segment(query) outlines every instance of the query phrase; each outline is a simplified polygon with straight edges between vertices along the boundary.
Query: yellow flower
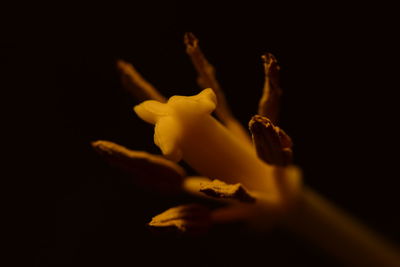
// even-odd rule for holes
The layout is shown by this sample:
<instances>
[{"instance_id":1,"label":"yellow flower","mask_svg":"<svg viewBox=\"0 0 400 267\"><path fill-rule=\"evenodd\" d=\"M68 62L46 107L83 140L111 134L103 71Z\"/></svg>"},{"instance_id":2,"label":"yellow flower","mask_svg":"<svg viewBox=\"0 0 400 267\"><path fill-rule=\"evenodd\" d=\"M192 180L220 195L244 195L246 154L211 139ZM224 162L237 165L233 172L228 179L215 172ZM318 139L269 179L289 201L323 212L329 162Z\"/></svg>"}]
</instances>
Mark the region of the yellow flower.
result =
<instances>
[{"instance_id":1,"label":"yellow flower","mask_svg":"<svg viewBox=\"0 0 400 267\"><path fill-rule=\"evenodd\" d=\"M380 237L366 228L309 188L301 185L301 174L298 168L291 165L292 145L291 140L287 134L275 125L278 118L280 90L277 80L278 65L272 54L266 54L262 57L265 69L265 83L262 97L259 103L258 114L251 119L249 125L251 136L232 115L218 82L215 77L214 69L204 57L193 34L187 33L185 37L186 50L198 73L198 83L202 90L199 94L192 96L173 96L168 100L140 75L131 64L119 60L118 66L122 74L122 81L126 88L142 103L134 107L135 113L145 121L155 125L154 141L164 155L154 155L141 151L134 151L108 141L97 141L92 143L93 147L108 160L121 168L134 173L139 184L170 193L185 192L198 196L211 198L227 204L223 207L212 210L198 204L186 204L172 208L153 218L149 225L156 228L177 230L181 232L194 232L203 231L214 224L240 220L249 222L254 226L263 227L279 220L290 229L300 234L333 254L344 262L359 266L370 264L374 266L396 266L400 262L396 250ZM198 172L199 176L187 176L185 170L177 164L182 159ZM353 255L364 255L363 259ZM214 110L216 118L211 115Z\"/></svg>"},{"instance_id":2,"label":"yellow flower","mask_svg":"<svg viewBox=\"0 0 400 267\"><path fill-rule=\"evenodd\" d=\"M260 213L283 211L288 205L288 200L293 198L300 184L300 174L297 168L288 165L291 157L291 139L267 118L259 115L252 119L250 125L256 147L252 144L250 135L231 114L221 89L215 78L213 67L208 63L199 48L197 39L191 34L186 34L185 39L187 50L199 74L199 86L213 86L214 88L205 89L197 95L189 97L181 96L173 96L168 100L138 74L132 65L119 60L118 65L123 74L123 81L126 87L130 88L135 96L140 100L149 99L134 107L135 112L145 121L155 125L154 143L161 149L164 157L131 150L107 141L97 141L92 144L98 151L123 168L136 172L136 176L145 177L147 184L165 191L177 191L182 190L202 197L211 196L220 200L235 199L228 207L210 212L211 221L215 223L238 219L250 221L256 216L260 218ZM263 96L260 102L260 114L276 117L277 99L276 94L280 90L275 81L277 66L274 56L268 54L263 56L266 73L266 82ZM182 158L202 176L186 177L184 170L177 164ZM210 114L215 111L222 124ZM159 227L168 225L163 222ZM271 77L272 70L275 76Z\"/></svg>"}]
</instances>

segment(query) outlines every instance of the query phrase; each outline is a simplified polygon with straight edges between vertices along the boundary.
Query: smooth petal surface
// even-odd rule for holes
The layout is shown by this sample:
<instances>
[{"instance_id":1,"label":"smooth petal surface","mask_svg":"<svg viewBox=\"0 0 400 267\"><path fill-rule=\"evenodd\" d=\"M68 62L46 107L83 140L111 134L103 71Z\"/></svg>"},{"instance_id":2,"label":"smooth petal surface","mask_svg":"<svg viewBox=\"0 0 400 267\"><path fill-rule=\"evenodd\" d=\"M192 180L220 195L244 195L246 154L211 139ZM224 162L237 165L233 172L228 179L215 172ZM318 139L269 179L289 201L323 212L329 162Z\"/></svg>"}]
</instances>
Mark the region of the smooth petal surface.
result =
<instances>
[{"instance_id":1,"label":"smooth petal surface","mask_svg":"<svg viewBox=\"0 0 400 267\"><path fill-rule=\"evenodd\" d=\"M135 112L140 118L149 123L154 124L162 117L166 117L169 113L169 109L167 105L154 100L147 100L149 101L145 101L140 104L135 106L134 109Z\"/></svg>"},{"instance_id":2,"label":"smooth petal surface","mask_svg":"<svg viewBox=\"0 0 400 267\"><path fill-rule=\"evenodd\" d=\"M155 144L160 148L164 156L168 159L172 161L177 162L181 160L182 156L182 152L180 148L180 144L179 143L181 139L181 135L180 124L173 117L169 116L168 117L164 117L159 120L155 127L154 140Z\"/></svg>"}]
</instances>

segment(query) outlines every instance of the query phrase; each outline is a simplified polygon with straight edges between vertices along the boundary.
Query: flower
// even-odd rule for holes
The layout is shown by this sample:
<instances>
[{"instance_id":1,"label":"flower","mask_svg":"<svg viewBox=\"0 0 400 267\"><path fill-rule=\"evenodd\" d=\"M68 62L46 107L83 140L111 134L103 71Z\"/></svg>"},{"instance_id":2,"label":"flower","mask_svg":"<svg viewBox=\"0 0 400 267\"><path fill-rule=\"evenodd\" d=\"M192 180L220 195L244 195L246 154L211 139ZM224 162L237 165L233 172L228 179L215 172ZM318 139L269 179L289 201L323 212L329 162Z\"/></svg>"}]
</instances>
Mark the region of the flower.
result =
<instances>
[{"instance_id":1,"label":"flower","mask_svg":"<svg viewBox=\"0 0 400 267\"><path fill-rule=\"evenodd\" d=\"M150 154L145 152L134 151L108 141L97 141L92 144L95 149L118 167L134 173L141 178L136 181L142 185L146 184L158 190L172 192L185 191L198 196L215 198L219 201L232 200L227 207L209 211L210 222L215 223L237 220L251 221L262 213L283 213L290 205L300 187L301 176L298 168L291 165L291 139L269 119L265 115L277 120L277 111L280 92L276 77L279 68L274 57L270 53L263 56L266 78L263 95L259 105L259 115L253 117L249 125L252 137L248 133L232 115L215 75L214 69L205 58L199 47L197 38L189 32L185 37L187 51L199 75L198 81L200 87L208 87L195 96L173 96L168 100L140 75L131 64L119 60L118 66L121 71L123 84L138 100L146 100L133 108L136 114L145 121L155 125L154 143L161 149L163 156ZM173 208L160 215L153 218L149 225L156 227L175 227L180 231L188 230L178 218L187 222L189 217L181 214L195 213L192 205ZM182 159L202 176L186 177L185 171L177 163ZM204 216L192 216L199 220L204 220ZM211 115L214 110L220 122ZM185 224L193 225L193 218ZM169 220L162 220L163 216Z\"/></svg>"},{"instance_id":2,"label":"flower","mask_svg":"<svg viewBox=\"0 0 400 267\"><path fill-rule=\"evenodd\" d=\"M186 192L201 197L207 197L226 204L224 207L211 210L204 206L196 204L186 204L172 208L154 217L149 224L152 228L188 233L205 231L214 224L230 222L239 220L248 222L257 227L264 227L280 219L285 226L326 250L347 265L358 266L400 266L400 260L396 248L315 192L302 184L301 170L291 164L292 152L292 143L290 137L276 125L279 111L279 100L281 93L277 78L279 67L275 58L270 53L262 56L265 72L265 81L263 95L259 103L258 113L249 122L250 135L232 115L215 75L214 68L205 58L199 47L197 38L188 32L185 36L186 50L198 74L198 84L203 90L195 96L173 96L168 100L139 74L132 65L123 61L118 61L118 67L122 75L122 83L138 100L144 102L134 107L136 114L147 122L155 125L154 141L164 155L154 155L146 152L130 150L120 145L107 141L97 141L92 143L93 147L111 163L125 170L135 174L137 184L170 193ZM187 176L185 171L177 162L182 159L199 172L199 176ZM210 114L214 111L218 121Z\"/></svg>"}]
</instances>

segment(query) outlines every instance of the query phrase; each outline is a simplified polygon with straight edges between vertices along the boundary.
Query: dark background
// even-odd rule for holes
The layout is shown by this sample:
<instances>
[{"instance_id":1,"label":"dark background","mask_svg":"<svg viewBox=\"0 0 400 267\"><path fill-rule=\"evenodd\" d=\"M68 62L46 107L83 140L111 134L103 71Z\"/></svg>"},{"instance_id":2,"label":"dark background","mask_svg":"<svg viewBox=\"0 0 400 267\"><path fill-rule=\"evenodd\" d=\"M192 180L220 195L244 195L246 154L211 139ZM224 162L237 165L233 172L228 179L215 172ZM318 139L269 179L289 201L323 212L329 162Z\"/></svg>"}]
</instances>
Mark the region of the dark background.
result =
<instances>
[{"instance_id":1,"label":"dark background","mask_svg":"<svg viewBox=\"0 0 400 267\"><path fill-rule=\"evenodd\" d=\"M12 123L11 133L22 146L16 156L15 174L20 188L27 188L23 205L29 209L21 227L27 230L30 242L25 242L37 266L123 266L127 265L206 266L251 266L260 264L274 266L336 266L336 262L317 249L279 229L266 233L258 233L237 225L216 228L204 236L192 238L153 235L144 225L151 217L172 206L197 200L185 196L167 197L143 190L131 182L132 178L107 165L90 147L90 142L99 139L110 140L134 149L159 153L152 141L152 129L136 117L131 108L137 103L122 89L114 62L120 58L132 63L165 95L189 95L198 92L194 71L184 50L183 33L193 31L200 40L203 51L214 65L235 115L246 125L250 117L255 114L263 83L263 73L260 56L264 52L274 53L281 66L281 82L284 92L280 125L294 139L295 163L303 168L305 182L374 229L398 244L400 219L398 213L397 122L398 106L396 92L399 88L396 46L394 42L396 24L390 8L382 5L292 4L277 6L268 2L258 3L166 2L133 2L128 5L54 6L42 5L3 8L1 51L4 92L16 94L16 103L5 115Z\"/></svg>"}]
</instances>

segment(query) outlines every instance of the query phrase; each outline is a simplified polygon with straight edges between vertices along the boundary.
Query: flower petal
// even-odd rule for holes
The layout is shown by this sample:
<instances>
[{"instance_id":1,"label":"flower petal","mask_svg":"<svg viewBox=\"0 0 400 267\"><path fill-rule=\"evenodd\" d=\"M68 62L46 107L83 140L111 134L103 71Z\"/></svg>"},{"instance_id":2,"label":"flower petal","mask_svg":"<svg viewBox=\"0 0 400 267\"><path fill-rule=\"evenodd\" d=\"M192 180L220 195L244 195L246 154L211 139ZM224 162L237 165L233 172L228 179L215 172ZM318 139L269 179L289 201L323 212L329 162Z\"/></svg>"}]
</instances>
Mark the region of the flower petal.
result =
<instances>
[{"instance_id":1,"label":"flower petal","mask_svg":"<svg viewBox=\"0 0 400 267\"><path fill-rule=\"evenodd\" d=\"M177 164L160 156L141 151L136 151L128 149L122 146L109 141L100 141L96 141L92 143L93 148L109 162L117 167L135 175L134 183L135 182L139 184L165 193L181 191L182 189L182 183L186 174L183 168Z\"/></svg>"},{"instance_id":2,"label":"flower petal","mask_svg":"<svg viewBox=\"0 0 400 267\"><path fill-rule=\"evenodd\" d=\"M201 50L199 44L199 40L193 35L195 34L189 32L185 34L184 41L186 47L186 51L190 58L198 74L197 82L201 89L208 88L212 88L216 95L218 104L215 112L217 116L226 127L240 139L247 144L251 144L251 141L249 137L248 133L244 127L234 118L219 83L216 78L215 73L215 69L208 61Z\"/></svg>"},{"instance_id":3,"label":"flower petal","mask_svg":"<svg viewBox=\"0 0 400 267\"><path fill-rule=\"evenodd\" d=\"M200 197L204 197L211 198L200 192L201 187L202 189L202 184L205 183L211 182L211 181L208 177L198 176L190 176L186 177L183 183L183 187L185 191L186 192L193 195Z\"/></svg>"},{"instance_id":4,"label":"flower petal","mask_svg":"<svg viewBox=\"0 0 400 267\"><path fill-rule=\"evenodd\" d=\"M212 197L219 198L224 198L237 200L241 202L255 202L256 200L244 187L241 183L233 184L228 184L216 179L210 182L205 182L201 183L200 192Z\"/></svg>"},{"instance_id":5,"label":"flower petal","mask_svg":"<svg viewBox=\"0 0 400 267\"><path fill-rule=\"evenodd\" d=\"M154 141L156 145L160 148L164 156L168 159L172 161L177 162L181 160L182 156L182 152L179 144L181 131L179 131L180 126L173 117L164 117L158 121L155 127Z\"/></svg>"},{"instance_id":6,"label":"flower petal","mask_svg":"<svg viewBox=\"0 0 400 267\"><path fill-rule=\"evenodd\" d=\"M154 124L161 118L168 115L169 113L169 108L166 104L153 100L147 100L138 105L135 106L134 109L135 112L140 118L149 123Z\"/></svg>"},{"instance_id":7,"label":"flower petal","mask_svg":"<svg viewBox=\"0 0 400 267\"><path fill-rule=\"evenodd\" d=\"M210 213L209 209L201 205L197 204L188 204L171 208L156 216L152 218L151 222L148 225L154 229L170 231L182 233L197 233L206 231L210 227L211 223L210 218Z\"/></svg>"},{"instance_id":8,"label":"flower petal","mask_svg":"<svg viewBox=\"0 0 400 267\"><path fill-rule=\"evenodd\" d=\"M252 117L249 123L249 127L252 134L253 141L257 152L258 157L270 164L274 165L283 166L287 165L291 162L292 156L292 152L291 148L292 144L290 137L284 132L280 128L273 125L269 118L258 115Z\"/></svg>"},{"instance_id":9,"label":"flower petal","mask_svg":"<svg viewBox=\"0 0 400 267\"><path fill-rule=\"evenodd\" d=\"M279 86L278 79L278 73L280 68L275 57L269 53L265 53L262 57L264 67L265 77L265 81L264 85L263 94L259 102L258 114L270 118L273 123L277 122L279 110L280 102L280 98L282 91Z\"/></svg>"},{"instance_id":10,"label":"flower petal","mask_svg":"<svg viewBox=\"0 0 400 267\"><path fill-rule=\"evenodd\" d=\"M166 98L161 94L148 82L141 76L133 66L133 65L122 60L117 60L117 66L121 73L121 80L123 85L125 89L129 92L139 101L152 100L156 100L160 102L166 102Z\"/></svg>"}]
</instances>

